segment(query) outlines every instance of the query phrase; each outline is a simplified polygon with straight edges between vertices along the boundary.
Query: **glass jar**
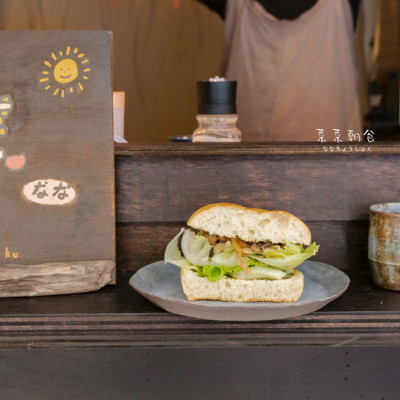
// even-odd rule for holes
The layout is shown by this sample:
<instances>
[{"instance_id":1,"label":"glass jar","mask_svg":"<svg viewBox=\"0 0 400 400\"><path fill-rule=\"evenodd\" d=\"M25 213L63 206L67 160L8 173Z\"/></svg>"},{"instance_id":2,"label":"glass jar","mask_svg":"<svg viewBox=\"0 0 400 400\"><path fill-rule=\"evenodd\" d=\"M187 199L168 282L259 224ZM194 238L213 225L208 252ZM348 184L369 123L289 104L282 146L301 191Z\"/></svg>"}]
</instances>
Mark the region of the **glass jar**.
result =
<instances>
[{"instance_id":1,"label":"glass jar","mask_svg":"<svg viewBox=\"0 0 400 400\"><path fill-rule=\"evenodd\" d=\"M199 114L196 118L198 122L198 128L192 134L193 142L241 142L241 132L236 125L238 118L237 114L216 115L214 114Z\"/></svg>"}]
</instances>

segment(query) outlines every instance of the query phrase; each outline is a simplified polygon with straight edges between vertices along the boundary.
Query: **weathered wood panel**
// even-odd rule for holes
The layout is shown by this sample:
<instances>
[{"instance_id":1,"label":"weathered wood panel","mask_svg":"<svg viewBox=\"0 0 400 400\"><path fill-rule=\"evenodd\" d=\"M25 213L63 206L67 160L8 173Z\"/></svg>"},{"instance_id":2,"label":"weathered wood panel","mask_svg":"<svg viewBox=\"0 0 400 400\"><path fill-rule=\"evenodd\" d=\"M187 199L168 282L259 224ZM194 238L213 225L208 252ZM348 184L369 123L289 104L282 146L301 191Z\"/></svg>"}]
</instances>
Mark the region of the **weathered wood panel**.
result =
<instances>
[{"instance_id":1,"label":"weathered wood panel","mask_svg":"<svg viewBox=\"0 0 400 400\"><path fill-rule=\"evenodd\" d=\"M167 222L186 221L195 210L206 204L218 202L229 202L266 209L280 209L290 212L306 221L338 221L367 220L369 216L369 205L381 202L398 201L400 194L400 187L397 183L400 169L400 158L396 155L366 154L359 155L329 154L303 154L281 155L277 154L241 155L191 155L180 154L173 156L153 156L117 157L117 174L116 178L117 192L117 222Z\"/></svg>"},{"instance_id":2,"label":"weathered wood panel","mask_svg":"<svg viewBox=\"0 0 400 400\"><path fill-rule=\"evenodd\" d=\"M0 46L3 56L0 61L0 106L1 110L0 149L0 220L0 266L2 273L0 278L1 296L70 293L74 282L78 292L84 287L98 290L100 281L104 284L110 282L110 264L115 270L114 152L112 132L111 81L112 34L103 31L79 32L16 32L0 31ZM35 266L38 268L21 268L13 265ZM106 267L97 260L107 260ZM49 279L38 278L48 273ZM104 272L108 277L98 280ZM98 274L89 271L98 268ZM89 267L86 262L94 261Z\"/></svg>"},{"instance_id":3,"label":"weathered wood panel","mask_svg":"<svg viewBox=\"0 0 400 400\"><path fill-rule=\"evenodd\" d=\"M37 264L49 262L87 261L96 260L115 260L114 229L114 154L113 150L111 100L111 35L107 32L0 32L0 47L5 55L0 61L0 94L10 95L14 103L14 109L7 118L8 135L0 138L0 146L7 156L24 154L26 164L23 169L8 171L2 159L0 181L0 213L1 217L0 238L2 247L0 265L11 263L6 257L5 246L11 253L18 252L19 257L12 262L18 264ZM68 64L76 68L76 76L65 79L56 73ZM38 182L28 193L30 201L22 193L23 187L30 182ZM75 198L72 203L67 203L72 196L67 186L74 188ZM53 183L54 179L63 183L62 190ZM41 200L54 201L44 205Z\"/></svg>"}]
</instances>

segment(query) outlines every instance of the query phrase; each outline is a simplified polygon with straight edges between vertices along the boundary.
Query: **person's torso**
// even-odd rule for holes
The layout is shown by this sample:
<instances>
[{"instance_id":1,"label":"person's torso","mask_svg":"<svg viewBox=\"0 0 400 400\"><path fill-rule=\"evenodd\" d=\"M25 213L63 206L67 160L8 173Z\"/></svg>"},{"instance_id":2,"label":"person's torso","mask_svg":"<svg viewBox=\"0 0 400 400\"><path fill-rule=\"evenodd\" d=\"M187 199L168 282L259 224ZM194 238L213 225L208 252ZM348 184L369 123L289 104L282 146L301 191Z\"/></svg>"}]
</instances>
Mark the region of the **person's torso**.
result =
<instances>
[{"instance_id":1,"label":"person's torso","mask_svg":"<svg viewBox=\"0 0 400 400\"><path fill-rule=\"evenodd\" d=\"M348 129L361 130L356 87L356 75L352 49L353 32L350 7L347 0L320 0L310 9L294 20L279 20L270 14L255 0L228 0L226 14L225 49L222 71L225 78L238 80L238 102L239 124L244 134L244 140L279 141L315 141L318 137L316 130L320 128L327 130L338 129L345 131Z\"/></svg>"}]
</instances>

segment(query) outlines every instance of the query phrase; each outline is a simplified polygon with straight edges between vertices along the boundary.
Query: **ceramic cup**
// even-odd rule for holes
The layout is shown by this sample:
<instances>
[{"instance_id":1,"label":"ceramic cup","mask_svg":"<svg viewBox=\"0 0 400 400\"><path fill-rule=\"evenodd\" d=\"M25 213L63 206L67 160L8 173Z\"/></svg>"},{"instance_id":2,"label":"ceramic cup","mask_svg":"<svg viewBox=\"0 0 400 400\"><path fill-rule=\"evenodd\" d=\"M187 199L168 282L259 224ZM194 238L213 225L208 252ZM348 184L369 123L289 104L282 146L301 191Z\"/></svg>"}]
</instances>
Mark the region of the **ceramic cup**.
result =
<instances>
[{"instance_id":1,"label":"ceramic cup","mask_svg":"<svg viewBox=\"0 0 400 400\"><path fill-rule=\"evenodd\" d=\"M370 218L368 248L368 256L374 281L378 286L392 290L400 290L400 203L387 203L375 204L370 207Z\"/></svg>"}]
</instances>

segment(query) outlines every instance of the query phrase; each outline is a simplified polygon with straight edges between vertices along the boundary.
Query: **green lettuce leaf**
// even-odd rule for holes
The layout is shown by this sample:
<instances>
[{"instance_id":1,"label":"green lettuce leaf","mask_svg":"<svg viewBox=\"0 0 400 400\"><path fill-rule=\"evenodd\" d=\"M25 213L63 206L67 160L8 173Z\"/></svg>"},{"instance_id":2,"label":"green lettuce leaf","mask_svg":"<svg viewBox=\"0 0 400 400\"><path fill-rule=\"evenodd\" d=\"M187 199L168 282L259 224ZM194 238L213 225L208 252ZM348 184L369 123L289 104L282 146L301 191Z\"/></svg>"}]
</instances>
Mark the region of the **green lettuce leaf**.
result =
<instances>
[{"instance_id":1,"label":"green lettuce leaf","mask_svg":"<svg viewBox=\"0 0 400 400\"><path fill-rule=\"evenodd\" d=\"M264 251L264 255L268 258L275 258L279 257L280 258L284 258L290 255L298 254L302 252L303 250L303 246L301 245L286 243L284 247L283 248L281 247L277 250L272 250L268 248Z\"/></svg>"},{"instance_id":2,"label":"green lettuce leaf","mask_svg":"<svg viewBox=\"0 0 400 400\"><path fill-rule=\"evenodd\" d=\"M216 282L218 281L225 276L232 276L238 271L242 269L239 267L230 267L218 265L219 266L213 265L205 265L207 266L200 267L198 270L198 276L205 277L207 277L208 280L212 282Z\"/></svg>"},{"instance_id":3,"label":"green lettuce leaf","mask_svg":"<svg viewBox=\"0 0 400 400\"><path fill-rule=\"evenodd\" d=\"M249 257L262 263L269 266L284 270L288 270L292 269L301 264L307 259L313 256L318 253L319 246L314 241L310 246L303 250L301 245L290 244L286 244L285 247L280 249L276 251L271 250L267 250L266 253L267 257L262 257L255 255L249 255ZM275 254L270 254L273 252Z\"/></svg>"}]
</instances>

